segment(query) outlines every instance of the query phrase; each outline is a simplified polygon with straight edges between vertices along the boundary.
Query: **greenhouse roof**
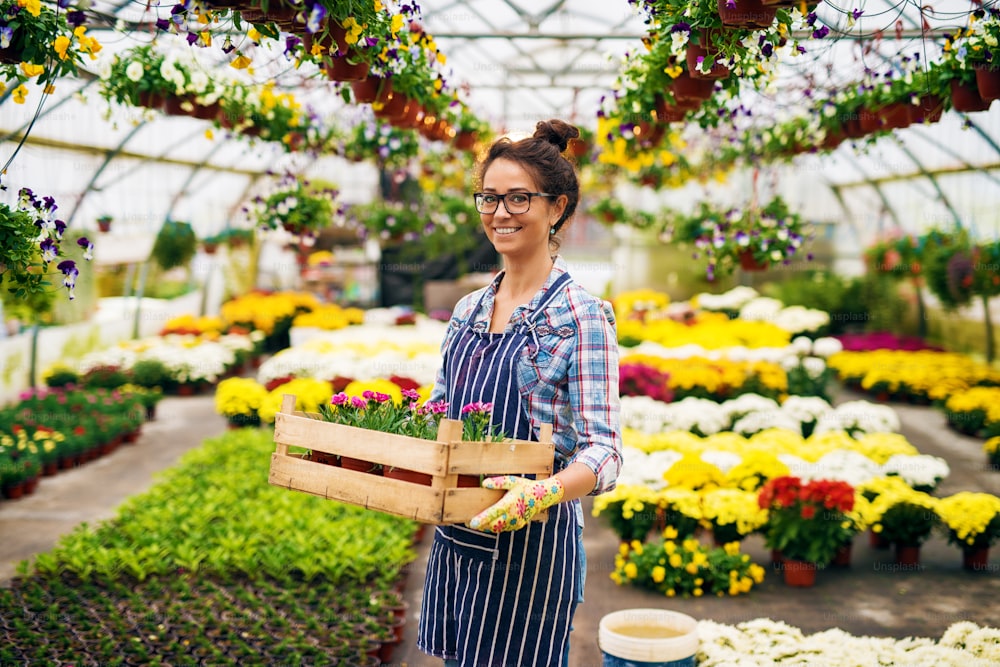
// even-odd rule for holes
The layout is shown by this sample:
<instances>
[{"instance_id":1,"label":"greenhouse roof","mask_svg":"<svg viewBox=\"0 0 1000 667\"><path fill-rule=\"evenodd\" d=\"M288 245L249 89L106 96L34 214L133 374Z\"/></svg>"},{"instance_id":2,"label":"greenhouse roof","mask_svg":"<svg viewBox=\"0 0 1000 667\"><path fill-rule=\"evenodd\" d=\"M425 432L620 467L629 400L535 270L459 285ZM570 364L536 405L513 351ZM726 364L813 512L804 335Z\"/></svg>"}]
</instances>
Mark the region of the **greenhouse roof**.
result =
<instances>
[{"instance_id":1,"label":"greenhouse roof","mask_svg":"<svg viewBox=\"0 0 1000 667\"><path fill-rule=\"evenodd\" d=\"M0 102L1 156L8 167L3 182L13 190L25 185L56 198L66 219L88 229L100 214L115 212L120 239L148 236L167 218L192 220L201 235L226 227L269 170L293 169L337 184L348 201L362 201L375 193L376 170L351 164L338 157L289 153L268 142L228 141L205 120L150 114L108 103L97 94L96 75L112 54L153 39L152 18L169 15L170 7L95 0L93 11L106 17L105 27L88 24L105 48L98 61L86 64L93 76L60 80L49 97L33 91L24 104L13 104L9 89ZM646 207L667 203L689 210L698 199L745 200L756 183L765 183L783 194L793 206L812 219L845 222L845 243L856 248L878 233L962 222L987 237L1000 233L1000 104L989 111L966 115L948 111L940 124L907 127L866 147L846 143L830 154L805 155L734 175L725 186L710 182L657 193L624 187L620 195ZM561 117L593 129L604 98L612 96L626 54L642 51L646 25L633 3L590 0L469 0L425 0L420 3L423 26L446 56L445 75L473 111L500 129L528 131L542 118ZM952 1L922 7L916 3L867 0L855 7L825 1L814 11L831 32L823 39L809 40L805 55L782 57L777 84L763 91L746 90L742 103L755 111L752 122L765 124L791 117L811 90L858 81L866 67L886 67L901 56L917 54L926 62L939 55L943 36L965 26L975 3ZM251 72L229 68L231 57L218 48L194 49L196 58L216 77L238 77L295 91L301 102L333 126L361 117L367 109L345 104L333 86L307 65L296 69L277 47L258 47ZM193 49L183 39L161 34L156 44L177 52ZM690 127L683 134L694 150L699 150L701 128Z\"/></svg>"}]
</instances>

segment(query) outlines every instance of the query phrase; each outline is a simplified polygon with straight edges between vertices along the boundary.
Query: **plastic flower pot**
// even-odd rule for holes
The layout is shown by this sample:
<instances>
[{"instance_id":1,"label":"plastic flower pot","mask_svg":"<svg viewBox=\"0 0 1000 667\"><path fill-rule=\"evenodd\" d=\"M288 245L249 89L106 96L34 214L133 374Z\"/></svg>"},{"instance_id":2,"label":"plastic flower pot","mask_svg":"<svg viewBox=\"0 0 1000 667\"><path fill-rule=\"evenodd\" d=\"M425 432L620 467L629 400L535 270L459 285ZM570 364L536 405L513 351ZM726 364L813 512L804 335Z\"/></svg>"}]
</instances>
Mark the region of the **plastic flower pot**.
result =
<instances>
[{"instance_id":1,"label":"plastic flower pot","mask_svg":"<svg viewBox=\"0 0 1000 667\"><path fill-rule=\"evenodd\" d=\"M944 108L944 101L939 95L933 94L929 94L920 96L918 104L910 106L909 110L911 123L933 123L937 122L941 119Z\"/></svg>"},{"instance_id":2,"label":"plastic flower pot","mask_svg":"<svg viewBox=\"0 0 1000 667\"><path fill-rule=\"evenodd\" d=\"M881 124L884 129L897 129L907 127L911 122L910 118L909 105L902 102L895 102L886 105L878 109L877 113L881 121Z\"/></svg>"},{"instance_id":3,"label":"plastic flower pot","mask_svg":"<svg viewBox=\"0 0 1000 667\"><path fill-rule=\"evenodd\" d=\"M686 55L687 69L691 76L696 79L723 79L729 77L730 71L726 65L721 62L718 49L713 48L712 44L719 30L704 30L697 33L698 45L689 40L687 47ZM714 62L707 72L703 72L698 68L699 60L703 62L714 57ZM692 33L692 40L696 34Z\"/></svg>"},{"instance_id":4,"label":"plastic flower pot","mask_svg":"<svg viewBox=\"0 0 1000 667\"><path fill-rule=\"evenodd\" d=\"M683 101L696 101L700 102L708 99L712 94L714 90L714 80L708 79L696 79L691 76L689 72L683 71L679 76L674 79L670 88L675 98L679 103Z\"/></svg>"},{"instance_id":5,"label":"plastic flower pot","mask_svg":"<svg viewBox=\"0 0 1000 667\"><path fill-rule=\"evenodd\" d=\"M989 567L989 547L981 547L979 548L971 548L963 549L963 569L968 570L981 572L988 571Z\"/></svg>"},{"instance_id":6,"label":"plastic flower pot","mask_svg":"<svg viewBox=\"0 0 1000 667\"><path fill-rule=\"evenodd\" d=\"M786 585L794 587L811 587L815 585L817 568L815 563L810 562L785 559L783 563L783 577Z\"/></svg>"},{"instance_id":7,"label":"plastic flower pot","mask_svg":"<svg viewBox=\"0 0 1000 667\"><path fill-rule=\"evenodd\" d=\"M461 131L456 134L453 144L456 149L468 151L474 149L477 137L477 133L467 130L465 131Z\"/></svg>"}]
</instances>

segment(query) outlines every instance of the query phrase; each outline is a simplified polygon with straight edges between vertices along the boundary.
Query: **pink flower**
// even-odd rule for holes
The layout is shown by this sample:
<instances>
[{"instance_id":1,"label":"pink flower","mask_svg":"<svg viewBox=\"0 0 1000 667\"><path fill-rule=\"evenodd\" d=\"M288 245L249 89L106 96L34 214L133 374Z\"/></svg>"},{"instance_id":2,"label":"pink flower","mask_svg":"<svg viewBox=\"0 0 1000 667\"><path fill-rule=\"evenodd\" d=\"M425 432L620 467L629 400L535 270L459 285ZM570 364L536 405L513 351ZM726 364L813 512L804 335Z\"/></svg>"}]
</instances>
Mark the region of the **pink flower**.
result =
<instances>
[{"instance_id":1,"label":"pink flower","mask_svg":"<svg viewBox=\"0 0 1000 667\"><path fill-rule=\"evenodd\" d=\"M383 403L391 401L392 397L390 395L379 392L369 392L374 395L370 397L366 396L366 398L373 398L378 403ZM368 392L364 392L367 394Z\"/></svg>"},{"instance_id":2,"label":"pink flower","mask_svg":"<svg viewBox=\"0 0 1000 667\"><path fill-rule=\"evenodd\" d=\"M401 392L403 397L411 400L418 400L419 396L418 392L412 389L405 389Z\"/></svg>"},{"instance_id":3,"label":"pink flower","mask_svg":"<svg viewBox=\"0 0 1000 667\"><path fill-rule=\"evenodd\" d=\"M493 406L492 403L475 402L463 406L461 410L462 415L477 412L485 414L489 414L492 410Z\"/></svg>"},{"instance_id":4,"label":"pink flower","mask_svg":"<svg viewBox=\"0 0 1000 667\"><path fill-rule=\"evenodd\" d=\"M349 401L349 397L344 393L342 392L335 395L331 398L331 404L339 406L345 405Z\"/></svg>"},{"instance_id":5,"label":"pink flower","mask_svg":"<svg viewBox=\"0 0 1000 667\"><path fill-rule=\"evenodd\" d=\"M368 401L362 398L360 398L355 396L351 398L351 403L352 407L359 409L363 409L363 408L367 407Z\"/></svg>"}]
</instances>

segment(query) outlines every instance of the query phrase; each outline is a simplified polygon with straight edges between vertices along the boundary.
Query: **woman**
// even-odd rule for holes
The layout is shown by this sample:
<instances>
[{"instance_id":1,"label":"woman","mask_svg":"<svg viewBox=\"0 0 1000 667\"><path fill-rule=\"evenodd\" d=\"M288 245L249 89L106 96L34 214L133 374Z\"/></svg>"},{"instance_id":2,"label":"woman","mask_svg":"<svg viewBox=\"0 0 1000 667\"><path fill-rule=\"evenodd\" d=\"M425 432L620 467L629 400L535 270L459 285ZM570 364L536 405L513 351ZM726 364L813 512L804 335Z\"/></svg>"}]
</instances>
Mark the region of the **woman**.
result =
<instances>
[{"instance_id":1,"label":"woman","mask_svg":"<svg viewBox=\"0 0 1000 667\"><path fill-rule=\"evenodd\" d=\"M448 401L450 418L459 419L461 407L475 402L492 403L492 425L508 437L537 441L539 425L551 422L556 453L553 476L543 480L507 476L486 478L482 486L509 490L499 502L472 519L468 526L441 526L436 529L424 585L418 642L421 651L444 659L447 667L556 666L568 664L569 634L576 606L582 599L585 565L579 497L612 490L621 465L617 339L611 307L572 282L563 260L551 253L558 248L557 234L572 216L579 200L579 184L572 164L561 155L570 139L580 135L577 129L557 119L538 123L533 137L514 142L504 137L493 144L480 168L481 191L473 195L486 234L504 261L504 269L489 286L465 297L455 308L442 348L443 362L431 399ZM546 522L530 521L536 512L549 508Z\"/></svg>"}]
</instances>

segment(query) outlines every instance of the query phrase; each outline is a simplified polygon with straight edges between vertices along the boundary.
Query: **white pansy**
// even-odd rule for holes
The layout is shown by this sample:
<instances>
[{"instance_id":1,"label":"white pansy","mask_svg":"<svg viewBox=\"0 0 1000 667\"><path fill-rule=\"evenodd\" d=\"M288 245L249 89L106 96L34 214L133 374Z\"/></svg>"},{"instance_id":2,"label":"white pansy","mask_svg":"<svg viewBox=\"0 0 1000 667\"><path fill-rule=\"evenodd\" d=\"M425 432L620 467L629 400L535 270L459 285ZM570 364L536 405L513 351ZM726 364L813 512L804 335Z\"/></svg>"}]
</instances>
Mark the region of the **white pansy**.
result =
<instances>
[{"instance_id":1,"label":"white pansy","mask_svg":"<svg viewBox=\"0 0 1000 667\"><path fill-rule=\"evenodd\" d=\"M144 69L142 63L133 61L126 68L125 73L127 78L133 82L137 82L141 80L144 73Z\"/></svg>"}]
</instances>

